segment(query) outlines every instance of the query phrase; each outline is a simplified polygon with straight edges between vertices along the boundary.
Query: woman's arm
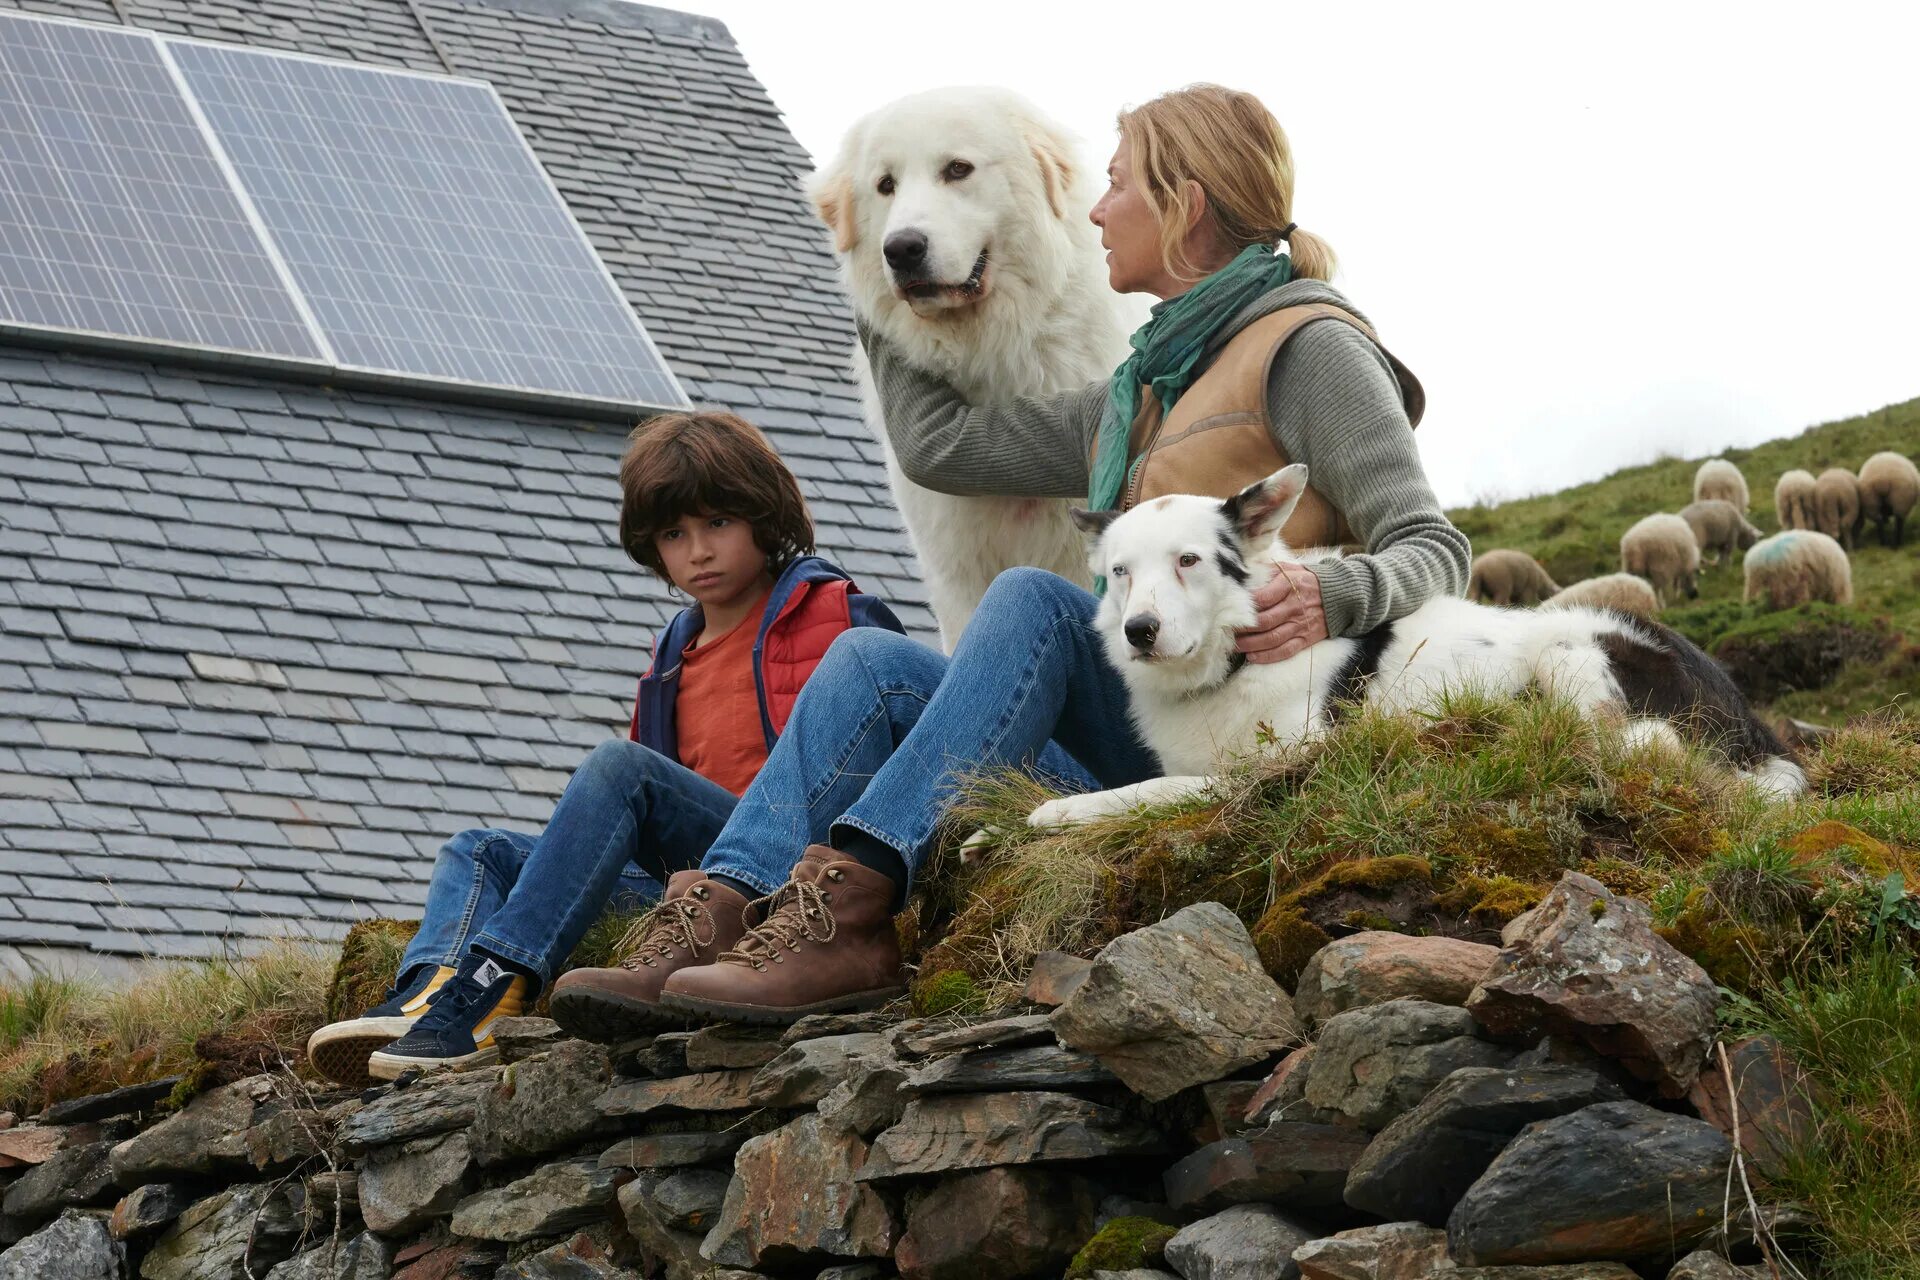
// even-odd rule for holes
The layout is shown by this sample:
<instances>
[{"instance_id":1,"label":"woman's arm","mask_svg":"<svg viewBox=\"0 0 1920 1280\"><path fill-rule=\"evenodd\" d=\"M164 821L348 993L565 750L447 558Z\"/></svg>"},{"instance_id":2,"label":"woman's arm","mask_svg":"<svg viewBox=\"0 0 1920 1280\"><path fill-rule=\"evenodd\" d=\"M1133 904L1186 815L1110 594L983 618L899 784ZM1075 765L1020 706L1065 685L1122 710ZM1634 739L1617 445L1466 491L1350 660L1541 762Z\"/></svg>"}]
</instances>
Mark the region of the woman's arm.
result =
<instances>
[{"instance_id":1,"label":"woman's arm","mask_svg":"<svg viewBox=\"0 0 1920 1280\"><path fill-rule=\"evenodd\" d=\"M898 347L861 325L860 336L868 358L889 442L905 476L923 487L954 495L1018 497L1085 497L1089 480L1089 455L1107 399L1107 384L1097 382L1077 391L1043 397L1016 397L987 406L971 406L950 384L914 365Z\"/></svg>"},{"instance_id":2,"label":"woman's arm","mask_svg":"<svg viewBox=\"0 0 1920 1280\"><path fill-rule=\"evenodd\" d=\"M1392 371L1377 347L1362 332L1344 323L1325 321L1310 325L1290 342L1273 365L1267 390L1269 419L1276 443L1290 459L1308 464L1311 484L1343 515L1367 552L1311 565L1330 636L1356 636L1409 612L1436 596L1463 594L1472 560L1470 542L1444 515L1427 479Z\"/></svg>"}]
</instances>

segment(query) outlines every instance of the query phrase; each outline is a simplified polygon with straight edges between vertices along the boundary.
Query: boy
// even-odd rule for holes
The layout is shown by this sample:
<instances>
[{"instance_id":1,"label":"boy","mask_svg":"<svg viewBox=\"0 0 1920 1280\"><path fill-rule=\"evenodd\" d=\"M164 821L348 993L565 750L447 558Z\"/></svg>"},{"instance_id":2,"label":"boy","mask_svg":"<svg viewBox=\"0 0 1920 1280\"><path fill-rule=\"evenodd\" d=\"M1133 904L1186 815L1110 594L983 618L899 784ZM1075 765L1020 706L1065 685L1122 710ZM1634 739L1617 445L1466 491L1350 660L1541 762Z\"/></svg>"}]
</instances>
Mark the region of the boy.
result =
<instances>
[{"instance_id":1,"label":"boy","mask_svg":"<svg viewBox=\"0 0 1920 1280\"><path fill-rule=\"evenodd\" d=\"M605 742L577 769L540 837L498 830L463 831L443 846L429 887L422 925L403 957L388 999L359 1018L322 1027L309 1039L308 1055L321 1074L344 1084L397 1076L406 1069L472 1065L497 1059L489 1024L525 1012L609 903L636 903L666 893L629 936L649 959L678 945L710 959L745 931L747 903L768 889L697 871L702 856L766 758L805 680L837 634L857 625L903 630L890 610L813 552L813 528L796 480L753 426L729 413L697 412L658 416L635 429L621 467L621 544L631 558L694 600L661 634L637 698L629 739Z\"/></svg>"}]
</instances>

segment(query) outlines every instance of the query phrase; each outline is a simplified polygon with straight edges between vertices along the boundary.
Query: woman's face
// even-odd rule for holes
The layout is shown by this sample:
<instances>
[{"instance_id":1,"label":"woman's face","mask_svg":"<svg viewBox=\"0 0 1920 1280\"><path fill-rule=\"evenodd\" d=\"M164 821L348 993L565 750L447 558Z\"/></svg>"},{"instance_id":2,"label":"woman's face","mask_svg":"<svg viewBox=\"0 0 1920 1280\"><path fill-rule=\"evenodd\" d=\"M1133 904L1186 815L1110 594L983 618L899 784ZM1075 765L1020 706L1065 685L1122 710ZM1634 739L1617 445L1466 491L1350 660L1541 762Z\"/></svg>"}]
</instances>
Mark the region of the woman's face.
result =
<instances>
[{"instance_id":1,"label":"woman's face","mask_svg":"<svg viewBox=\"0 0 1920 1280\"><path fill-rule=\"evenodd\" d=\"M1161 250L1158 220L1131 174L1129 145L1123 136L1108 166L1109 187L1089 213L1091 221L1102 230L1101 241L1107 252L1110 288L1119 293L1145 292L1163 298L1173 296L1188 287L1175 280L1167 270Z\"/></svg>"}]
</instances>

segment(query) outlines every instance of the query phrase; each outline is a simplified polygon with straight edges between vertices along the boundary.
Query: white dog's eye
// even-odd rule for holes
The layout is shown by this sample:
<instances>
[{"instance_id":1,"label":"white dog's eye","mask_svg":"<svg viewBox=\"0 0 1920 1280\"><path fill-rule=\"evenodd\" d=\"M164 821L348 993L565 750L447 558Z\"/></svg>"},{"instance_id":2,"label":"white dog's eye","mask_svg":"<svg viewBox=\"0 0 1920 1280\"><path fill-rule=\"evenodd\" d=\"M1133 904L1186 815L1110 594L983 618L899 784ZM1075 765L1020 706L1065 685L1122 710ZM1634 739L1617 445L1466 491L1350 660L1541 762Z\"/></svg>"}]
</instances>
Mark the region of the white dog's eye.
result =
<instances>
[{"instance_id":1,"label":"white dog's eye","mask_svg":"<svg viewBox=\"0 0 1920 1280\"><path fill-rule=\"evenodd\" d=\"M1125 565L1115 564L1110 569L1108 576L1117 578L1126 576L1127 571Z\"/></svg>"},{"instance_id":2,"label":"white dog's eye","mask_svg":"<svg viewBox=\"0 0 1920 1280\"><path fill-rule=\"evenodd\" d=\"M1178 562L1181 568L1190 568L1199 564L1201 557L1197 554L1189 552L1190 553L1183 553L1179 558Z\"/></svg>"},{"instance_id":3,"label":"white dog's eye","mask_svg":"<svg viewBox=\"0 0 1920 1280\"><path fill-rule=\"evenodd\" d=\"M943 171L942 177L949 182L963 180L974 171L974 165L966 161L956 159L948 164Z\"/></svg>"},{"instance_id":4,"label":"white dog's eye","mask_svg":"<svg viewBox=\"0 0 1920 1280\"><path fill-rule=\"evenodd\" d=\"M895 180L891 174L881 176L877 184L877 192L884 196L890 196L895 191Z\"/></svg>"}]
</instances>

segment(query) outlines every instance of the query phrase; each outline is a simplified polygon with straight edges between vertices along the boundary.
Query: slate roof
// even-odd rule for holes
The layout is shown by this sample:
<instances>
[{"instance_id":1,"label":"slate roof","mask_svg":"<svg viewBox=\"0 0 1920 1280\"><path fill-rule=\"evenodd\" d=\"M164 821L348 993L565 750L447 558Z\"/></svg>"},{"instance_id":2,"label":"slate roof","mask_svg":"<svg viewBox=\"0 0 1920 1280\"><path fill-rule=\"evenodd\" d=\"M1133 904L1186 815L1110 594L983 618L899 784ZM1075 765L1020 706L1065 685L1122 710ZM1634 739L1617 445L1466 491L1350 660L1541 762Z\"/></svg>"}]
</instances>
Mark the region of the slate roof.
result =
<instances>
[{"instance_id":1,"label":"slate roof","mask_svg":"<svg viewBox=\"0 0 1920 1280\"><path fill-rule=\"evenodd\" d=\"M620 427L85 352L0 344L0 961L46 946L127 955L195 956L290 933L332 938L365 914L417 914L433 855L447 835L473 825L537 831L575 763L624 724L654 630L679 606L614 547ZM118 0L135 26L487 79L494 84L695 402L733 408L765 428L808 491L824 551L931 636L922 588L844 366L852 329L820 230L796 186L810 164L719 22L612 0ZM0 0L0 6L114 23L108 0Z\"/></svg>"}]
</instances>

